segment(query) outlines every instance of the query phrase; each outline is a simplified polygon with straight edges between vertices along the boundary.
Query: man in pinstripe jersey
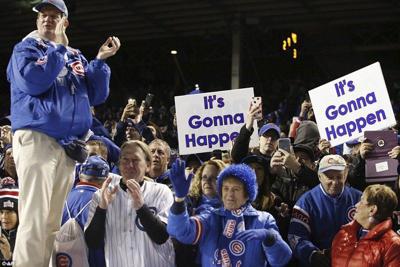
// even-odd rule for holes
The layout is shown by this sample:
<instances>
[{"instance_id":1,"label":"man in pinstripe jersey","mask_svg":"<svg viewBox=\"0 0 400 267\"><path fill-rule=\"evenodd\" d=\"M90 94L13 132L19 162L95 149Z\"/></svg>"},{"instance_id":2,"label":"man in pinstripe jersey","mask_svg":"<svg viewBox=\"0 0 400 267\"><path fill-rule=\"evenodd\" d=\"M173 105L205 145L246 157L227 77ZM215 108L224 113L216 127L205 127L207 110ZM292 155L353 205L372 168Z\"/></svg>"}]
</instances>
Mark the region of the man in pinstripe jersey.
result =
<instances>
[{"instance_id":1,"label":"man in pinstripe jersey","mask_svg":"<svg viewBox=\"0 0 400 267\"><path fill-rule=\"evenodd\" d=\"M144 176L151 166L151 152L146 144L138 140L125 142L122 146L119 166L122 177L121 182L115 187L109 186L112 179L107 179L103 185L101 190L97 191L90 206L88 222L85 228L85 238L89 248L101 247L101 241L104 240L105 246L106 267L138 267L143 266L162 267L175 266L175 258L173 246L166 229L168 211L173 202L172 191L165 185L144 180Z\"/></svg>"}]
</instances>

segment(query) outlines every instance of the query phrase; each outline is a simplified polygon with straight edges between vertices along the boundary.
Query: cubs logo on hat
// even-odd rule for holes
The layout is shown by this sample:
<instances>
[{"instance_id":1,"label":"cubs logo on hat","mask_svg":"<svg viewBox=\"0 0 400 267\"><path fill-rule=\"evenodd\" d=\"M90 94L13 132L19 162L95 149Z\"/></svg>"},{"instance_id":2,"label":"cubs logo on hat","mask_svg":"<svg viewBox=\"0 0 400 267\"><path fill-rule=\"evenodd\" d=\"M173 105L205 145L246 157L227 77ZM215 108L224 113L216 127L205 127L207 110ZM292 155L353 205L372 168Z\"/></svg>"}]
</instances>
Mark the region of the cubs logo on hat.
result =
<instances>
[{"instance_id":1,"label":"cubs logo on hat","mask_svg":"<svg viewBox=\"0 0 400 267\"><path fill-rule=\"evenodd\" d=\"M325 155L321 160L319 164L319 168L318 172L322 173L325 172L329 170L334 170L343 171L346 167L346 162L343 157L342 157L339 155Z\"/></svg>"}]
</instances>

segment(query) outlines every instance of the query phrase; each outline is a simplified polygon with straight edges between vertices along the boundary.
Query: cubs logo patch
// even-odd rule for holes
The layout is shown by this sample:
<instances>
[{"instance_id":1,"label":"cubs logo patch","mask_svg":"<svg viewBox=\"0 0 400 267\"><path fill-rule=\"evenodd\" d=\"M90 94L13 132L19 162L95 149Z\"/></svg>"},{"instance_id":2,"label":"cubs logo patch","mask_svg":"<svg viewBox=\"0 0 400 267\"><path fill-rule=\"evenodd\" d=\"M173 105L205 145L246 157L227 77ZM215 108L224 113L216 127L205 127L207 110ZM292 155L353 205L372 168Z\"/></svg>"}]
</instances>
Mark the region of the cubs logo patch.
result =
<instances>
[{"instance_id":1,"label":"cubs logo patch","mask_svg":"<svg viewBox=\"0 0 400 267\"><path fill-rule=\"evenodd\" d=\"M354 217L356 209L353 205L352 207L349 207L347 211L347 218L350 222L351 221L355 218Z\"/></svg>"},{"instance_id":2,"label":"cubs logo patch","mask_svg":"<svg viewBox=\"0 0 400 267\"><path fill-rule=\"evenodd\" d=\"M237 257L243 255L245 251L245 245L242 241L238 240L234 240L229 243L229 249L232 254Z\"/></svg>"},{"instance_id":3,"label":"cubs logo patch","mask_svg":"<svg viewBox=\"0 0 400 267\"><path fill-rule=\"evenodd\" d=\"M81 76L85 76L84 68L81 61L76 61L70 64L70 65L73 72L77 75Z\"/></svg>"},{"instance_id":4,"label":"cubs logo patch","mask_svg":"<svg viewBox=\"0 0 400 267\"><path fill-rule=\"evenodd\" d=\"M243 213L244 209L245 208L238 208L240 209L232 210L231 212L233 216L237 217L241 217Z\"/></svg>"},{"instance_id":5,"label":"cubs logo patch","mask_svg":"<svg viewBox=\"0 0 400 267\"><path fill-rule=\"evenodd\" d=\"M136 216L135 223L138 228L142 231L145 231L145 229L141 223L139 218L140 217ZM156 215L157 213L157 209L154 207L149 207L149 208L153 215Z\"/></svg>"},{"instance_id":6,"label":"cubs logo patch","mask_svg":"<svg viewBox=\"0 0 400 267\"><path fill-rule=\"evenodd\" d=\"M222 265L225 266L229 266L231 265L231 261L228 253L226 249L222 249L221 252Z\"/></svg>"},{"instance_id":7,"label":"cubs logo patch","mask_svg":"<svg viewBox=\"0 0 400 267\"><path fill-rule=\"evenodd\" d=\"M214 252L214 257L213 264L220 265L222 264L220 263L222 263L220 258L219 257L220 253L219 255L219 249L216 249Z\"/></svg>"},{"instance_id":8,"label":"cubs logo patch","mask_svg":"<svg viewBox=\"0 0 400 267\"><path fill-rule=\"evenodd\" d=\"M223 236L224 234L227 238L231 238L234 232L236 224L236 221L234 220L229 219L226 224L225 227L224 231L223 232Z\"/></svg>"},{"instance_id":9,"label":"cubs logo patch","mask_svg":"<svg viewBox=\"0 0 400 267\"><path fill-rule=\"evenodd\" d=\"M48 55L44 56L40 58L39 57L35 63L37 65L43 65L47 63L47 59L49 58L46 56Z\"/></svg>"},{"instance_id":10,"label":"cubs logo patch","mask_svg":"<svg viewBox=\"0 0 400 267\"><path fill-rule=\"evenodd\" d=\"M69 254L63 253L57 253L56 256L56 267L72 267L72 259Z\"/></svg>"}]
</instances>

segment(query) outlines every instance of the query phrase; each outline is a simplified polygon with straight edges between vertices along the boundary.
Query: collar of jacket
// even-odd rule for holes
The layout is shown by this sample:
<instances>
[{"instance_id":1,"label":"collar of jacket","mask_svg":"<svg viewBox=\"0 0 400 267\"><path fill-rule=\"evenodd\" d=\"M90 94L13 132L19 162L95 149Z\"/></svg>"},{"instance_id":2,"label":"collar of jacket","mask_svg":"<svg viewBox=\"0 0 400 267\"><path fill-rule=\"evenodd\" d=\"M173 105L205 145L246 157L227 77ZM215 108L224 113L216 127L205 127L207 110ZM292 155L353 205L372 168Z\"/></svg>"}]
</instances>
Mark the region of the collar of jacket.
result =
<instances>
[{"instance_id":1,"label":"collar of jacket","mask_svg":"<svg viewBox=\"0 0 400 267\"><path fill-rule=\"evenodd\" d=\"M259 216L259 215L258 211L254 208L252 207L250 203L246 203L247 206L243 213L243 216ZM220 207L222 208L215 209L215 213L221 216L225 216L225 209L224 207Z\"/></svg>"},{"instance_id":2,"label":"collar of jacket","mask_svg":"<svg viewBox=\"0 0 400 267\"><path fill-rule=\"evenodd\" d=\"M386 219L388 220L383 221L374 227L369 231L367 235L364 236L363 240L369 240L378 239L384 234L388 231L392 229L392 223L391 219ZM361 227L361 226L357 221L353 220L352 222L342 227L345 228L350 228L352 233L357 233L357 232Z\"/></svg>"}]
</instances>

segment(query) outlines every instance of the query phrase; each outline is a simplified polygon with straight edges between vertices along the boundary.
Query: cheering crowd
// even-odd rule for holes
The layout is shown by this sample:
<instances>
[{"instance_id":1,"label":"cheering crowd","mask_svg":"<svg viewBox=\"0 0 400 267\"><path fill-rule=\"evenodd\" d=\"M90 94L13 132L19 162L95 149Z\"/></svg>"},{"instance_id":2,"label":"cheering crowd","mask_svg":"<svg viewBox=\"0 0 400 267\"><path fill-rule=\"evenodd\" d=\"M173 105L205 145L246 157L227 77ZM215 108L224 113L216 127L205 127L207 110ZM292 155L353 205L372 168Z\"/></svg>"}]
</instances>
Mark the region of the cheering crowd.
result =
<instances>
[{"instance_id":1,"label":"cheering crowd","mask_svg":"<svg viewBox=\"0 0 400 267\"><path fill-rule=\"evenodd\" d=\"M11 94L11 116L1 119L0 258L3 266L77 266L81 267L176 266L310 266L314 267L343 266L400 266L400 240L399 175L387 182L371 181L365 178L366 159L376 148L369 139L355 139L333 148L330 142L320 137L311 102L306 99L299 103L299 114L288 114L283 108L267 116L257 117L263 112L261 103L250 103L244 123L229 150L216 149L211 152L186 155L179 155L176 108L152 108L152 94L142 101L130 99L120 112L98 113L93 107L105 102L108 96L111 71L105 60L117 54L121 44L118 37L110 36L100 47L94 60L88 61L79 50L70 47L66 31L69 25L67 8L63 0L43 0L33 8L37 14L36 29L15 46L7 70ZM400 145L394 144L385 157L400 160ZM251 147L249 140L258 125L258 147ZM288 124L284 118L295 116ZM397 131L397 125L387 131Z\"/></svg>"}]
</instances>

